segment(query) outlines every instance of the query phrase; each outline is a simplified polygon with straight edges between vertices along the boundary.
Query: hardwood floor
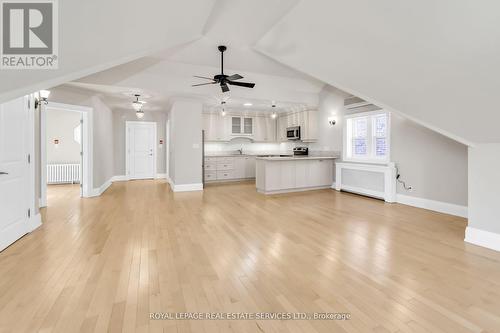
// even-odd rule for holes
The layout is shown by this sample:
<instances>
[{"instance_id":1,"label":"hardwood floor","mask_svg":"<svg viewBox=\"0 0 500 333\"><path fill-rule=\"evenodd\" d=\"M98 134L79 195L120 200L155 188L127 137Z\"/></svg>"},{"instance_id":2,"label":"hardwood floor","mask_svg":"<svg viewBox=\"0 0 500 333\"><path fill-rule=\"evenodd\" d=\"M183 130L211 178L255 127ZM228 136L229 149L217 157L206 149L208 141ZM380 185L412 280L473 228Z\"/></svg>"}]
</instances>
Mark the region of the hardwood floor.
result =
<instances>
[{"instance_id":1,"label":"hardwood floor","mask_svg":"<svg viewBox=\"0 0 500 333\"><path fill-rule=\"evenodd\" d=\"M254 183L245 183L210 186L202 193L171 193L164 181L115 182L100 198L78 199L78 187L62 186L51 189L48 208L43 211L44 225L0 253L0 332L148 332L475 332L500 332L500 253L463 243L465 219L328 190L273 196L257 195ZM349 321L210 320L149 320L150 312L346 312L352 314Z\"/></svg>"}]
</instances>

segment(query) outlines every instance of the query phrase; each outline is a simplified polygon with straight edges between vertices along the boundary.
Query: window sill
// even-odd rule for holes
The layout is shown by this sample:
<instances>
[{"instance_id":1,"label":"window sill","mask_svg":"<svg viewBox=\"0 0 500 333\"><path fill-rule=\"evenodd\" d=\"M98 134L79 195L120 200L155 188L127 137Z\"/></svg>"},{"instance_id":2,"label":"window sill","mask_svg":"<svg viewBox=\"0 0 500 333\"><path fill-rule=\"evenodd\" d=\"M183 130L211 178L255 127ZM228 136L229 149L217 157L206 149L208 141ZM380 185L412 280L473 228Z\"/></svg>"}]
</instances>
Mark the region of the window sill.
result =
<instances>
[{"instance_id":1,"label":"window sill","mask_svg":"<svg viewBox=\"0 0 500 333\"><path fill-rule=\"evenodd\" d=\"M390 160L381 160L363 159L359 159L345 158L341 161L343 162L352 163L371 164L382 165L386 165L390 163Z\"/></svg>"}]
</instances>

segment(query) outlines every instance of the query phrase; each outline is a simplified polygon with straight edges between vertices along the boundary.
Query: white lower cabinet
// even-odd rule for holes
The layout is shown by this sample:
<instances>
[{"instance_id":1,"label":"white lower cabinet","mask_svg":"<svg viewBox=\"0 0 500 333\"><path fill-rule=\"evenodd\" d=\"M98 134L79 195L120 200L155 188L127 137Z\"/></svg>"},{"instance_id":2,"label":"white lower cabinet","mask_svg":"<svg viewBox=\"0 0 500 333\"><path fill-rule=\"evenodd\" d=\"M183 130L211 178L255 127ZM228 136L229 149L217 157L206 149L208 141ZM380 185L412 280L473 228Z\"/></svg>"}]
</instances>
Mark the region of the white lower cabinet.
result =
<instances>
[{"instance_id":1,"label":"white lower cabinet","mask_svg":"<svg viewBox=\"0 0 500 333\"><path fill-rule=\"evenodd\" d=\"M205 180L209 182L212 181L219 181L245 179L255 178L255 156L232 156L228 157L205 157Z\"/></svg>"},{"instance_id":2,"label":"white lower cabinet","mask_svg":"<svg viewBox=\"0 0 500 333\"><path fill-rule=\"evenodd\" d=\"M272 193L296 191L311 189L330 187L333 182L333 171L334 159L330 158L325 159L283 160L275 160L257 159L257 176L256 182L258 191L267 194Z\"/></svg>"}]
</instances>

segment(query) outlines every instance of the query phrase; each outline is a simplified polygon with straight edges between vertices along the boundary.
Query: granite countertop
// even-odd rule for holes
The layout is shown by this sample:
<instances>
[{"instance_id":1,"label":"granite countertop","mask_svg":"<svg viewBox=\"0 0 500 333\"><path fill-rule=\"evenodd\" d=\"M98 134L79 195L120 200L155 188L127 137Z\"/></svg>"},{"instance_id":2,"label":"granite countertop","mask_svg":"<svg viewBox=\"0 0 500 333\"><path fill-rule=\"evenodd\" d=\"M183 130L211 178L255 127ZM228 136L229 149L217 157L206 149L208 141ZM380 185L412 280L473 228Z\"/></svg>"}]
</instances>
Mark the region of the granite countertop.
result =
<instances>
[{"instance_id":1,"label":"granite countertop","mask_svg":"<svg viewBox=\"0 0 500 333\"><path fill-rule=\"evenodd\" d=\"M288 161L309 160L331 160L340 158L337 156L313 156L310 155L306 156L300 156L280 157L258 157L256 158L260 160L273 161Z\"/></svg>"}]
</instances>

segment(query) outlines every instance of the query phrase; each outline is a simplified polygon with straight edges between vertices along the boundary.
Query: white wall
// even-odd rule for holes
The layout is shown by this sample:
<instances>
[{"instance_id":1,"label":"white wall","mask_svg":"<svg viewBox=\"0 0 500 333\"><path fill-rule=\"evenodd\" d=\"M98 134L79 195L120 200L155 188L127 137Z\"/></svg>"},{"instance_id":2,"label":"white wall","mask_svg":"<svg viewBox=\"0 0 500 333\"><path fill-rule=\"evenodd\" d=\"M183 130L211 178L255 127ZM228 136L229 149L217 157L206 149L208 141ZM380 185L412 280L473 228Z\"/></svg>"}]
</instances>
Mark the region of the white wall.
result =
<instances>
[{"instance_id":1,"label":"white wall","mask_svg":"<svg viewBox=\"0 0 500 333\"><path fill-rule=\"evenodd\" d=\"M128 110L113 110L114 152L114 175L125 175L126 169L126 153L125 149L126 145L126 121L138 121L138 120L133 109ZM156 144L157 150L157 173L165 173L166 155L165 157L166 150L165 145L167 112L145 112L144 117L139 121L155 122L157 125L157 140ZM164 144L159 146L159 140L163 140Z\"/></svg>"},{"instance_id":2,"label":"white wall","mask_svg":"<svg viewBox=\"0 0 500 333\"><path fill-rule=\"evenodd\" d=\"M498 242L500 238L500 144L485 144L469 148L469 222L468 227L490 232L498 234ZM497 243L499 251L500 249L500 244Z\"/></svg>"},{"instance_id":3,"label":"white wall","mask_svg":"<svg viewBox=\"0 0 500 333\"><path fill-rule=\"evenodd\" d=\"M410 192L405 190L398 184L397 192L404 195L460 205L467 206L467 146L452 140L398 115L392 113L391 140L391 160L397 164L400 170L401 176L414 189ZM311 151L319 150L324 151L330 150L342 152L343 147L343 119L346 114L356 113L344 109L343 102L346 94L327 85L320 94L319 115L318 113L319 138L318 142L309 145ZM337 124L333 127L328 124L328 119L331 115L336 118ZM357 110L360 111L369 111L374 107Z\"/></svg>"},{"instance_id":4,"label":"white wall","mask_svg":"<svg viewBox=\"0 0 500 333\"><path fill-rule=\"evenodd\" d=\"M94 96L92 93L77 89L59 88L52 88L49 101L83 106L93 107L93 187L98 188L107 182L114 174L113 124L113 115L112 111L98 96Z\"/></svg>"},{"instance_id":5,"label":"white wall","mask_svg":"<svg viewBox=\"0 0 500 333\"><path fill-rule=\"evenodd\" d=\"M202 106L201 102L186 99L174 101L169 114L171 132L170 135L170 150L169 167L170 177L175 185L201 184L202 180Z\"/></svg>"},{"instance_id":6,"label":"white wall","mask_svg":"<svg viewBox=\"0 0 500 333\"><path fill-rule=\"evenodd\" d=\"M81 115L80 113L76 112L57 110L47 108L46 113L46 142L47 154L46 158L47 164L70 163L80 163L80 143L74 140L74 129L80 125ZM59 144L57 146L53 143L55 139L59 140Z\"/></svg>"},{"instance_id":7,"label":"white wall","mask_svg":"<svg viewBox=\"0 0 500 333\"><path fill-rule=\"evenodd\" d=\"M113 131L113 111L98 97L94 95L91 99L91 106L93 110L93 164L94 168L93 181L94 188L98 188L111 179L114 175L114 154Z\"/></svg>"},{"instance_id":8,"label":"white wall","mask_svg":"<svg viewBox=\"0 0 500 333\"><path fill-rule=\"evenodd\" d=\"M468 202L468 162L468 148L464 145L426 128L399 115L392 113L391 118L392 127L391 150L391 160L397 164L402 179L414 188L411 193L407 191L398 183L397 192L406 195L465 206Z\"/></svg>"}]
</instances>

